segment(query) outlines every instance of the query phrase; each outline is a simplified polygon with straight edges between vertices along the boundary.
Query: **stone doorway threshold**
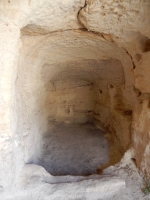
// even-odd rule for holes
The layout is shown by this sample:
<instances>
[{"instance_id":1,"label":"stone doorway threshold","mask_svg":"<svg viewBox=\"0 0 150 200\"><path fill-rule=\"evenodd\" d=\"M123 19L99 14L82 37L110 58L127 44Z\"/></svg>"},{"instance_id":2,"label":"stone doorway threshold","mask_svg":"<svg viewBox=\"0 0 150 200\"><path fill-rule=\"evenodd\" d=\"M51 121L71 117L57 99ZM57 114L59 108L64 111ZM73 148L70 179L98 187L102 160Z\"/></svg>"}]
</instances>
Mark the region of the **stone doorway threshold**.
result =
<instances>
[{"instance_id":1,"label":"stone doorway threshold","mask_svg":"<svg viewBox=\"0 0 150 200\"><path fill-rule=\"evenodd\" d=\"M19 178L16 182L15 191L10 191L0 196L0 199L7 200L147 200L150 198L144 195L141 189L143 185L142 179L138 172L137 168L131 158L131 153L132 152L128 151L119 163L114 166L110 166L104 170L102 175L97 174L88 176L53 176L48 173L43 167L33 164L29 164L25 166L20 174Z\"/></svg>"},{"instance_id":2,"label":"stone doorway threshold","mask_svg":"<svg viewBox=\"0 0 150 200\"><path fill-rule=\"evenodd\" d=\"M20 192L16 195L6 199L15 200L31 200L35 199L40 200L102 200L100 199L107 200L116 200L121 198L123 200L129 200L130 195L127 189L125 184L125 180L122 179L116 176L104 175L77 176L51 176L43 167L36 165L29 164L25 166L20 176L19 182L17 184Z\"/></svg>"}]
</instances>

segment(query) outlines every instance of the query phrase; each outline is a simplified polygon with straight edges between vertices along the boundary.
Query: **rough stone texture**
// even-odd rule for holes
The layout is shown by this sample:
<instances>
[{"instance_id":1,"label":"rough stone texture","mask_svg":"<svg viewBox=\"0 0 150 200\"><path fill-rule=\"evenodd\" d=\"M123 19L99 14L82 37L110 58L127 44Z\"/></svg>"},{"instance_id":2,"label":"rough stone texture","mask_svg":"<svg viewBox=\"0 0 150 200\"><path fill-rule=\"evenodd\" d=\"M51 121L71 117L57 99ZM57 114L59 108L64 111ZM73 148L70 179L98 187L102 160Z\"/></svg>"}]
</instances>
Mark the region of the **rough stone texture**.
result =
<instances>
[{"instance_id":1,"label":"rough stone texture","mask_svg":"<svg viewBox=\"0 0 150 200\"><path fill-rule=\"evenodd\" d=\"M90 30L106 34L110 34L118 37L122 37L123 33L130 32L138 32L138 31L147 36L150 36L149 18L150 16L149 12L150 6L149 1L147 0L146 1L142 0L142 1L138 0L138 1L134 0L130 1L130 0L125 1L119 0L120 1L115 0L111 0L106 2L105 0L86 0L86 5L82 10L80 13L79 17L81 21L84 25L86 27Z\"/></svg>"},{"instance_id":2,"label":"rough stone texture","mask_svg":"<svg viewBox=\"0 0 150 200\"><path fill-rule=\"evenodd\" d=\"M11 184L15 177L14 176L16 172L16 163L15 165L16 160L15 156L13 156L15 153L15 148L14 150L15 143L17 116L15 113L15 99L14 94L15 90L14 86L14 82L16 78L16 73L17 65L19 54L20 31L18 27L13 26L8 26L2 23L0 25L0 35L1 39L0 52L1 61L0 66L1 73L0 84L1 95L0 102L0 114L1 118L0 125L0 183L2 191L5 187L12 185Z\"/></svg>"},{"instance_id":3,"label":"rough stone texture","mask_svg":"<svg viewBox=\"0 0 150 200\"><path fill-rule=\"evenodd\" d=\"M113 152L109 153L110 151L109 142L104 133L96 127L92 122L82 123L81 118L79 123L68 123L52 121L49 125L49 131L45 133L42 139L43 143L43 148L41 157L37 165L43 166L51 175L59 176L66 175L75 175L73 176L83 175L87 176L91 174L96 174L98 169L104 167L107 165L112 165L110 157ZM117 156L115 154L112 156Z\"/></svg>"},{"instance_id":4,"label":"rough stone texture","mask_svg":"<svg viewBox=\"0 0 150 200\"><path fill-rule=\"evenodd\" d=\"M20 175L19 185L21 190L19 194L16 194L14 197L10 196L4 200L12 200L17 199L15 200L23 199L30 200L38 198L38 199L43 200L50 199L54 200L59 199L70 199L74 200L83 199L92 200L90 199L97 200L103 200L101 199L110 200L115 200L122 196L122 200L127 200L128 198L132 199L132 198L125 185L125 181L115 176L107 176L93 175L88 177L84 177L80 176L76 177L76 181L72 176L64 177L62 176L59 178L52 176L46 172L43 168L35 165L26 165L23 169Z\"/></svg>"},{"instance_id":5,"label":"rough stone texture","mask_svg":"<svg viewBox=\"0 0 150 200\"><path fill-rule=\"evenodd\" d=\"M108 1L100 0L67 0L61 1L43 0L39 1L33 0L25 0L21 1L17 0L0 0L0 36L1 40L0 51L1 62L0 67L1 72L0 85L1 96L0 101L0 114L1 118L0 125L1 129L0 138L0 188L2 191L10 186L14 186L21 170L25 163L37 163L41 155L42 147L41 137L48 129L48 125L49 119L58 121L81 122L92 120L100 127L104 130L110 133L110 137L114 144L118 147L118 151L123 155L128 148L133 148L133 158L136 159L137 166L141 173L149 177L150 173L149 160L150 153L149 132L150 128L149 121L150 80L149 76L150 50L150 0L129 0L125 1L119 0L112 0Z\"/></svg>"},{"instance_id":6,"label":"rough stone texture","mask_svg":"<svg viewBox=\"0 0 150 200\"><path fill-rule=\"evenodd\" d=\"M48 130L47 123L49 119L61 121L84 122L88 121L92 117L99 121L100 127L110 131L118 147L122 154L128 149L130 142L130 126L131 122L132 108L134 101L134 95L132 85L132 76L131 71L132 67L132 63L130 58L123 49L112 43L108 43L100 36L84 31L67 31L37 36L22 35L22 48L18 68L18 78L16 82L16 88L18 108L18 113L19 117L18 124L21 139L20 148L23 148L25 162L30 163L37 163L41 150L41 135ZM100 89L104 93L100 94ZM84 86L79 88L82 84Z\"/></svg>"},{"instance_id":7,"label":"rough stone texture","mask_svg":"<svg viewBox=\"0 0 150 200\"><path fill-rule=\"evenodd\" d=\"M43 199L47 200L52 199L75 199L94 199L96 200L101 199L105 200L128 199L132 199L134 200L139 199L148 200L150 195L146 196L141 192L142 180L133 161L131 159L133 152L131 151L127 151L124 156L118 164L105 169L103 175L94 174L89 176L53 176L48 173L43 167L33 164L29 164L24 166L20 173L16 186L19 190L12 191L14 192L9 191L9 194L2 194L1 197L4 200L16 200L24 199L22 200Z\"/></svg>"}]
</instances>

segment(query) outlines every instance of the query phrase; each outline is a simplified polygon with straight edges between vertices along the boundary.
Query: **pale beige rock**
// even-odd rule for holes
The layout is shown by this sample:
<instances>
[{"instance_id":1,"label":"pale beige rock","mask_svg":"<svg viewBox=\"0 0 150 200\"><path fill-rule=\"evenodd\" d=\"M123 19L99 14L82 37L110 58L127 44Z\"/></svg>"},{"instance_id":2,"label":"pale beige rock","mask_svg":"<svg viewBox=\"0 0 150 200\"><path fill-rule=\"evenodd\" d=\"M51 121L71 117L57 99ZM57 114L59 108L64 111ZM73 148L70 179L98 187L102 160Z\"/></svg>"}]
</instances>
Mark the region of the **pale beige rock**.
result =
<instances>
[{"instance_id":1,"label":"pale beige rock","mask_svg":"<svg viewBox=\"0 0 150 200\"><path fill-rule=\"evenodd\" d=\"M150 72L149 68L150 58L150 0L132 0L122 1L112 0L108 1L100 0L55 0L21 0L0 0L0 55L1 59L0 68L1 73L0 84L1 97L0 100L0 114L1 118L0 125L0 188L2 191L15 185L21 170L26 163L37 163L41 156L43 145L42 140L43 136L49 129L49 121L56 121L70 123L82 123L90 121L94 122L97 126L109 133L109 137L114 144L118 149L118 154L123 155L128 149L132 149L136 165L142 175L149 177L150 173L149 160L150 153L149 134L150 129L149 120L150 112L149 108L150 92Z\"/></svg>"}]
</instances>

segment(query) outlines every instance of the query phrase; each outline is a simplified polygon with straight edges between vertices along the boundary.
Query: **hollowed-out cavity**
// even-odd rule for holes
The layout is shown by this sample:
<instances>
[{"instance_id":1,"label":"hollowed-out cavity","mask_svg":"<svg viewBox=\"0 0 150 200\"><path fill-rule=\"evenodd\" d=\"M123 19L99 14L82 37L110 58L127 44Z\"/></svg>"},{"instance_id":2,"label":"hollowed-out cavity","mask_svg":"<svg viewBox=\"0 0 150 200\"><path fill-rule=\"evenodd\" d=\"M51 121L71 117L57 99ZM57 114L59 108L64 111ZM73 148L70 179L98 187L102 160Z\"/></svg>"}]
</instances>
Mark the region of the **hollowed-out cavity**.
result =
<instances>
[{"instance_id":1,"label":"hollowed-out cavity","mask_svg":"<svg viewBox=\"0 0 150 200\"><path fill-rule=\"evenodd\" d=\"M18 134L23 146L19 148L24 160L17 158L21 167L24 163L35 163L43 166L53 175L71 174L76 175L96 173L96 169L116 163L127 149L130 142L130 126L132 114L132 104L128 101L126 87L126 82L130 83L130 74L132 66L131 62L125 51L114 44L103 40L100 36L82 31L67 31L53 34L39 35L33 37L29 35L22 35L22 48L18 70L18 78L16 81L16 95L18 119ZM115 147L111 153L109 151L109 145ZM109 141L104 135L105 130L109 135ZM117 111L122 109L122 113ZM127 77L124 75L128 73Z\"/></svg>"}]
</instances>

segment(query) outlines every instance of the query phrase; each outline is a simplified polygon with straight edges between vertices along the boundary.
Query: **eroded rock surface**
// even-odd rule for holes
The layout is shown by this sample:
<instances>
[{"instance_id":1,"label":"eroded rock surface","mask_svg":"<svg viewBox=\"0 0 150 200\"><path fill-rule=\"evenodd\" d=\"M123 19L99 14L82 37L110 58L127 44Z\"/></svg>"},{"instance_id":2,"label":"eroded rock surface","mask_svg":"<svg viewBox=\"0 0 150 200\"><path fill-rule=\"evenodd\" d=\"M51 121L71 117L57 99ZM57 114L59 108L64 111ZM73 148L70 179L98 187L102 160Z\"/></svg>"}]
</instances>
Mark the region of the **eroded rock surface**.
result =
<instances>
[{"instance_id":1,"label":"eroded rock surface","mask_svg":"<svg viewBox=\"0 0 150 200\"><path fill-rule=\"evenodd\" d=\"M136 165L141 174L149 179L150 172L149 161L150 152L149 133L150 127L149 123L150 109L149 103L150 99L150 72L149 68L150 58L150 0L131 0L124 1L112 0L108 1L100 0L67 0L61 1L43 0L39 1L33 0L25 0L21 1L17 0L0 0L0 36L1 40L0 51L1 62L0 67L1 72L0 85L1 94L0 103L0 114L1 118L0 125L0 188L1 192L14 187L22 168L28 163L32 163L37 164L42 155L43 145L42 140L43 136L49 129L49 121L63 122L68 123L81 123L90 122L94 123L101 129L106 132L109 139L118 150L116 154L123 155L127 150L132 149L132 157L136 161Z\"/></svg>"}]
</instances>

